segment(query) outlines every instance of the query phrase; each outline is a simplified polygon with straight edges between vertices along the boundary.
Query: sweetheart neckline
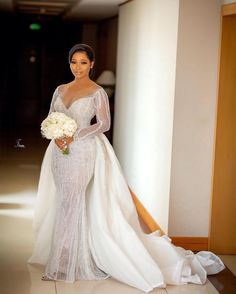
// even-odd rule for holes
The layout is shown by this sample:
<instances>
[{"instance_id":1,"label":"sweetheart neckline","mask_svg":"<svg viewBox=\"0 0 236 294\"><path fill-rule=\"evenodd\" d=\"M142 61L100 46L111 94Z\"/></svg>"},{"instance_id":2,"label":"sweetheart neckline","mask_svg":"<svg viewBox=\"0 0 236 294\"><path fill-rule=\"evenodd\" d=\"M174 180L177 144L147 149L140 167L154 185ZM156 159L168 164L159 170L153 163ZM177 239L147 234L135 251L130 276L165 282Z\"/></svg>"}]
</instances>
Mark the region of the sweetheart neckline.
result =
<instances>
[{"instance_id":1,"label":"sweetheart neckline","mask_svg":"<svg viewBox=\"0 0 236 294\"><path fill-rule=\"evenodd\" d=\"M102 87L99 87L97 90L90 94L85 96L79 97L81 98L75 99L67 108L63 101L61 93L60 93L58 89L58 97L59 97L62 104L65 109L68 110L71 108L74 103L82 99L86 98L90 98L94 96L98 91L102 89Z\"/></svg>"}]
</instances>

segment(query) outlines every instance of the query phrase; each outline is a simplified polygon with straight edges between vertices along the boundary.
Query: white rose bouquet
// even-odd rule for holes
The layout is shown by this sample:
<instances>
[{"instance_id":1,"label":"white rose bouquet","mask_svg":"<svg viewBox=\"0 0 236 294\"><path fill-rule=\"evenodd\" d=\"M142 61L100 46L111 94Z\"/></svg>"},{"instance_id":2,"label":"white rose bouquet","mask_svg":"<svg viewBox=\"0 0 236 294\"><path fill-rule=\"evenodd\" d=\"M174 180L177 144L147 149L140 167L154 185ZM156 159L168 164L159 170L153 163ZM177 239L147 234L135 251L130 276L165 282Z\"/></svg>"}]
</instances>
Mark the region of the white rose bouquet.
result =
<instances>
[{"instance_id":1,"label":"white rose bouquet","mask_svg":"<svg viewBox=\"0 0 236 294\"><path fill-rule=\"evenodd\" d=\"M74 119L73 119L69 117L65 114L60 112L51 112L53 113L49 114L47 118L42 121L41 126L41 130L42 136L48 139L62 139L65 137L72 137L75 132L76 131L78 126ZM69 150L68 146L65 146L65 147L62 151L63 154L69 154Z\"/></svg>"}]
</instances>

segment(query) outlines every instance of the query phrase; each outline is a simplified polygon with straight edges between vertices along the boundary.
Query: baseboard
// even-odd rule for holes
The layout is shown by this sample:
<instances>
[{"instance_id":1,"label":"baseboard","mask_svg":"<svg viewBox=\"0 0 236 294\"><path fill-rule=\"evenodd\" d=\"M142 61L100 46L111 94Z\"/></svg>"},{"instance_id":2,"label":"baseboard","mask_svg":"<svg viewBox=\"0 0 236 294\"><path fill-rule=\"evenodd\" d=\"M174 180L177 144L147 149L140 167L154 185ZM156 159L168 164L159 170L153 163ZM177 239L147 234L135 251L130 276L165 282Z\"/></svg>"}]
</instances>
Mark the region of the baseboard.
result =
<instances>
[{"instance_id":1,"label":"baseboard","mask_svg":"<svg viewBox=\"0 0 236 294\"><path fill-rule=\"evenodd\" d=\"M175 246L179 246L184 248L185 249L195 251L208 250L208 237L174 237L168 236L171 238L172 242ZM129 188L130 192L137 210L139 216L144 223L148 229L150 233L155 231L160 229L161 235L165 234L165 233L152 217L145 207L144 207L130 187Z\"/></svg>"},{"instance_id":2,"label":"baseboard","mask_svg":"<svg viewBox=\"0 0 236 294\"><path fill-rule=\"evenodd\" d=\"M185 249L195 251L208 250L208 237L174 237L168 236L171 238L172 242L175 246L183 247Z\"/></svg>"},{"instance_id":3,"label":"baseboard","mask_svg":"<svg viewBox=\"0 0 236 294\"><path fill-rule=\"evenodd\" d=\"M135 194L131 189L129 186L129 188L130 192L133 199L134 203L136 207L137 212L139 216L143 221L150 231L151 232L153 232L160 229L161 235L165 234L165 233L160 226L156 222L147 210L142 204L138 198Z\"/></svg>"}]
</instances>

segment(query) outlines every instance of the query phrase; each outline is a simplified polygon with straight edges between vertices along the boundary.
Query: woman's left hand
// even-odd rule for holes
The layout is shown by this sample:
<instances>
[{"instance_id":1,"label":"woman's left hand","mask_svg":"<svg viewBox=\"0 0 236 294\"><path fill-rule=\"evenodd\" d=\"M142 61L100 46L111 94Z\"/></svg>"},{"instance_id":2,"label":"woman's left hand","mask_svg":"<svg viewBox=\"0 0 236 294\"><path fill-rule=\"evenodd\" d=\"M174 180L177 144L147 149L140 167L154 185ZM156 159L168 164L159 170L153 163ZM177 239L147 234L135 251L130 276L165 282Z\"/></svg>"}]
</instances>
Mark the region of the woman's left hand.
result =
<instances>
[{"instance_id":1,"label":"woman's left hand","mask_svg":"<svg viewBox=\"0 0 236 294\"><path fill-rule=\"evenodd\" d=\"M55 140L55 141L57 145L60 149L62 149L66 146L67 146L73 141L73 137L62 137L64 138L56 139Z\"/></svg>"}]
</instances>

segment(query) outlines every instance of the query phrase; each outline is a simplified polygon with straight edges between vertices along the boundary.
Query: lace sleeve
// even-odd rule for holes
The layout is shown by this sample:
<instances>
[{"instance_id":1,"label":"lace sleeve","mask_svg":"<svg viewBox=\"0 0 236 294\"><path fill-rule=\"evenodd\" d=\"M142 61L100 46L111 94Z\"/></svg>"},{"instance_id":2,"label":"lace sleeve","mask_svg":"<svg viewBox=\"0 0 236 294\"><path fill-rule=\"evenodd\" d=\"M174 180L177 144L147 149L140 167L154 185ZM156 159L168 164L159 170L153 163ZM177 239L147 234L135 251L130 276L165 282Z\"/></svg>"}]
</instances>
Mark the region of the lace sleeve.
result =
<instances>
[{"instance_id":1,"label":"lace sleeve","mask_svg":"<svg viewBox=\"0 0 236 294\"><path fill-rule=\"evenodd\" d=\"M49 111L48 115L55 111L54 107L54 103L56 99L58 92L59 85L55 90L53 94L51 102Z\"/></svg>"},{"instance_id":2,"label":"lace sleeve","mask_svg":"<svg viewBox=\"0 0 236 294\"><path fill-rule=\"evenodd\" d=\"M73 137L75 141L76 140L87 138L87 137L97 135L97 134L105 132L110 129L110 115L109 102L107 94L104 89L102 89L98 91L97 92L94 99L95 99L95 103L96 115L97 122L94 124L84 128L80 128L79 127Z\"/></svg>"}]
</instances>

